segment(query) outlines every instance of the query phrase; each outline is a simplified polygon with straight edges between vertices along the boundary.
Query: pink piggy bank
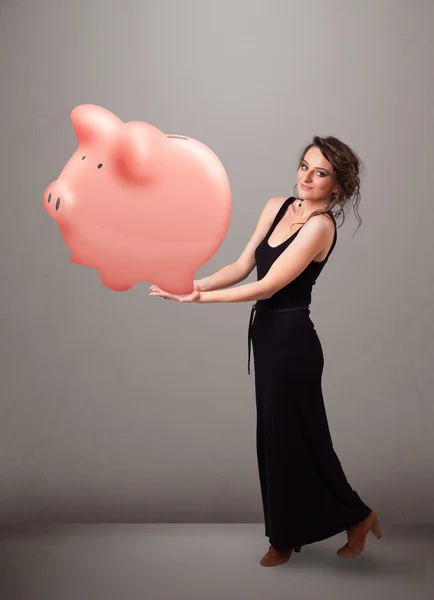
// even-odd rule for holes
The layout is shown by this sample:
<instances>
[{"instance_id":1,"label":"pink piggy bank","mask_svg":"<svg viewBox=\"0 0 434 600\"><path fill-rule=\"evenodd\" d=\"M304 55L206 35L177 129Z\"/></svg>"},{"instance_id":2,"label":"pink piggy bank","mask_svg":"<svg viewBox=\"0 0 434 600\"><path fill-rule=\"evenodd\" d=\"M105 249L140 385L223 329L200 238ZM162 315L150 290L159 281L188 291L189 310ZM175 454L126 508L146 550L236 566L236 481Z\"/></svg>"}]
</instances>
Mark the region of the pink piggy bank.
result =
<instances>
[{"instance_id":1,"label":"pink piggy bank","mask_svg":"<svg viewBox=\"0 0 434 600\"><path fill-rule=\"evenodd\" d=\"M232 208L230 187L226 171L217 156L205 145L194 139L178 135L167 135L152 125L142 122L125 123L108 110L94 105L80 105L72 110L71 117L78 141L78 147L56 180L48 186L43 195L43 207L56 222L71 253L70 261L99 270L102 283L112 290L126 291L142 280L155 283L163 290L177 294L190 294L193 290L193 281L197 269L211 258L223 241L229 226Z\"/></svg>"}]
</instances>

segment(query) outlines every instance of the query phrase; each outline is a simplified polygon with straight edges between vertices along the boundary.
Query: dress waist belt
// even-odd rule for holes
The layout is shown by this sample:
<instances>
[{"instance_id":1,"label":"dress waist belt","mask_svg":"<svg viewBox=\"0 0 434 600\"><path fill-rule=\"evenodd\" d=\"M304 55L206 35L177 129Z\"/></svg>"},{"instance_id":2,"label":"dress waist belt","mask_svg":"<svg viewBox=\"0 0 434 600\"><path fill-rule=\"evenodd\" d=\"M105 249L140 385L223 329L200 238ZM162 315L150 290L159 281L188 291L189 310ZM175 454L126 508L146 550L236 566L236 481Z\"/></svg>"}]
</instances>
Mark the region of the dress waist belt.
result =
<instances>
[{"instance_id":1,"label":"dress waist belt","mask_svg":"<svg viewBox=\"0 0 434 600\"><path fill-rule=\"evenodd\" d=\"M301 310L305 310L309 309L309 306L305 306L286 308L274 308L276 309L268 308L262 308L257 309L256 302L252 307L250 315L248 331L248 374L250 374L250 366L251 344L251 328L253 324L255 314L257 310L261 311L270 312L285 312Z\"/></svg>"}]
</instances>

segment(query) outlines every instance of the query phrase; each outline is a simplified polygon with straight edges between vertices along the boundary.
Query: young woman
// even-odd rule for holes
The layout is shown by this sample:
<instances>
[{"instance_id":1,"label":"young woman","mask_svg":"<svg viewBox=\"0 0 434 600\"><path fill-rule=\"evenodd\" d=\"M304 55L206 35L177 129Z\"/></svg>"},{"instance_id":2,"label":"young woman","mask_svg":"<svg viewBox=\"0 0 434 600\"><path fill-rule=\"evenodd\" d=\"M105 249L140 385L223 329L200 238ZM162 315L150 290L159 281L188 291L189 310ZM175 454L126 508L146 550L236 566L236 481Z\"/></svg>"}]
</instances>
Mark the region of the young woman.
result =
<instances>
[{"instance_id":1,"label":"young woman","mask_svg":"<svg viewBox=\"0 0 434 600\"><path fill-rule=\"evenodd\" d=\"M261 561L262 566L276 566L289 560L293 551L299 552L301 547L346 531L349 541L336 552L340 557L354 557L363 551L367 535L370 530L380 539L381 533L377 516L350 486L332 444L323 398L321 383L324 361L321 344L310 316L311 290L328 260L337 240L335 215L343 214L343 207L355 196L355 209L360 199L359 159L347 145L334 137L322 138L315 136L300 156L297 174L297 196L288 198L271 198L265 205L254 233L238 260L208 277L195 281L195 291L189 295L181 296L170 294L152 285L150 295L185 302L241 302L255 300L249 324L249 368L251 341L254 353L257 418L256 440L259 474L266 535L271 545ZM257 282L235 287L229 287L244 280L257 266Z\"/></svg>"}]
</instances>

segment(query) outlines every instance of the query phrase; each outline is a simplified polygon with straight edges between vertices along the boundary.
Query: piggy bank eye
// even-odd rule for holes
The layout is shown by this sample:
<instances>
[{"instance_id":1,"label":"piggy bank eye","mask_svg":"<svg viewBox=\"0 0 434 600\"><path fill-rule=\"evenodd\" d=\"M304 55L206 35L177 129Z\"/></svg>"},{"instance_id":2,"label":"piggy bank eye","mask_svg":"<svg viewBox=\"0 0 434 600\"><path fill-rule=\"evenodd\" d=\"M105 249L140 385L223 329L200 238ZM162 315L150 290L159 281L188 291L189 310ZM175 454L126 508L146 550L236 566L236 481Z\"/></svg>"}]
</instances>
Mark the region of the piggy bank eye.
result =
<instances>
[{"instance_id":1,"label":"piggy bank eye","mask_svg":"<svg viewBox=\"0 0 434 600\"><path fill-rule=\"evenodd\" d=\"M87 157L85 156L83 156L82 159L83 160Z\"/></svg>"}]
</instances>

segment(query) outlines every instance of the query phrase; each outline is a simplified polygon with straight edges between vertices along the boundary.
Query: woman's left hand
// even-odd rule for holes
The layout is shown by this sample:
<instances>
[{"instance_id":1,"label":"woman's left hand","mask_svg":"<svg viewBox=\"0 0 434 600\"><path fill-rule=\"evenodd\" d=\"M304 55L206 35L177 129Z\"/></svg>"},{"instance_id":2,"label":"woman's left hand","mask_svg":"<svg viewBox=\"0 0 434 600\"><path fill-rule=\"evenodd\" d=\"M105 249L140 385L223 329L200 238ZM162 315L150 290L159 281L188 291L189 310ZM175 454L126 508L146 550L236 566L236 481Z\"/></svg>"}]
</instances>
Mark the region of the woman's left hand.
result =
<instances>
[{"instance_id":1,"label":"woman's left hand","mask_svg":"<svg viewBox=\"0 0 434 600\"><path fill-rule=\"evenodd\" d=\"M187 303L198 302L200 299L200 291L195 290L190 294L184 295L180 295L172 294L168 292L162 290L156 285L151 285L149 289L151 290L149 296L159 296L165 298L163 299L168 299L175 300L182 303Z\"/></svg>"}]
</instances>

